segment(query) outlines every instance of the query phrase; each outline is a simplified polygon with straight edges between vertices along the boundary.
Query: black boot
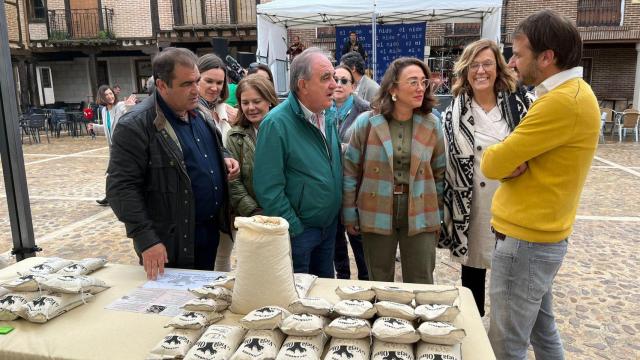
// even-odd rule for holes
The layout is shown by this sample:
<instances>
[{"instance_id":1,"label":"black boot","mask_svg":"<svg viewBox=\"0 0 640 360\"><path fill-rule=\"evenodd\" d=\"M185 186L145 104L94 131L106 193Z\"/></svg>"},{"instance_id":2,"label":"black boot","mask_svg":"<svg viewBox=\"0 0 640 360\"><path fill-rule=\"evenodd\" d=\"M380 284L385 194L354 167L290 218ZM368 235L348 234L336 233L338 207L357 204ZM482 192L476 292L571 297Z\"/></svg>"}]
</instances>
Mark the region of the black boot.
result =
<instances>
[{"instance_id":1,"label":"black boot","mask_svg":"<svg viewBox=\"0 0 640 360\"><path fill-rule=\"evenodd\" d=\"M108 206L109 204L109 203L106 197L100 200L96 200L97 203L102 206Z\"/></svg>"}]
</instances>

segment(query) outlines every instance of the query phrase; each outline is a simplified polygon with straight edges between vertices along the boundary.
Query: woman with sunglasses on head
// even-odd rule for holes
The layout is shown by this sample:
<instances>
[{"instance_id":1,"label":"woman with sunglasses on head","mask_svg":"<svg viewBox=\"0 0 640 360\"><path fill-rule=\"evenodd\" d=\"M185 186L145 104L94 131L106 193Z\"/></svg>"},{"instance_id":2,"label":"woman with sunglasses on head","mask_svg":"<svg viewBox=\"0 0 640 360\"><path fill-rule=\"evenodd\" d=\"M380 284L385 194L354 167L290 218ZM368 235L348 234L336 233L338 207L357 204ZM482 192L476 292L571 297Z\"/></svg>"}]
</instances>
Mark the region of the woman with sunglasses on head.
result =
<instances>
[{"instance_id":1,"label":"woman with sunglasses on head","mask_svg":"<svg viewBox=\"0 0 640 360\"><path fill-rule=\"evenodd\" d=\"M480 315L484 317L485 281L486 269L490 267L495 238L491 231L491 200L500 182L486 179L480 170L480 162L484 148L501 141L515 128L526 113L530 103L524 91L517 91L516 81L513 71L509 69L496 43L490 40L483 39L468 45L454 67L457 79L453 86L454 99L442 115L447 153L445 184L443 235L439 246L450 249L452 259L462 264L461 277L462 285L472 290Z\"/></svg>"},{"instance_id":2,"label":"woman with sunglasses on head","mask_svg":"<svg viewBox=\"0 0 640 360\"><path fill-rule=\"evenodd\" d=\"M445 167L444 141L439 121L431 112L436 101L429 82L430 72L426 64L416 58L401 58L392 62L382 79L381 86L372 103L373 111L361 114L354 123L351 138L344 157L343 210L344 224L349 234L362 234L364 250L370 281L394 281L396 248L400 245L403 281L415 283L433 283L433 273L435 266L435 249L440 229L440 214Z\"/></svg>"},{"instance_id":3,"label":"woman with sunglasses on head","mask_svg":"<svg viewBox=\"0 0 640 360\"><path fill-rule=\"evenodd\" d=\"M255 147L259 125L270 109L279 103L272 84L265 77L255 74L246 77L238 83L236 94L237 100L240 107L238 114L238 124L228 131L227 148L230 152L240 163L240 177L230 182L230 200L237 216L249 216L260 214L262 210L257 202L253 186L253 170Z\"/></svg>"},{"instance_id":4,"label":"woman with sunglasses on head","mask_svg":"<svg viewBox=\"0 0 640 360\"><path fill-rule=\"evenodd\" d=\"M354 87L355 79L350 69L343 65L335 66L335 72L334 79L336 82L337 86L333 94L336 118L342 149L346 149L351 133L350 129L357 116L366 111L370 110L370 106L368 102L358 97L354 92ZM334 258L334 265L336 272L336 277L340 279L350 279L350 263L349 259L344 225L339 221L337 231ZM349 234L348 236L351 247L355 257L359 280L368 280L368 274L362 244L362 239L361 235L353 235Z\"/></svg>"},{"instance_id":5,"label":"woman with sunglasses on head","mask_svg":"<svg viewBox=\"0 0 640 360\"><path fill-rule=\"evenodd\" d=\"M207 54L198 58L198 68L201 77L199 82L200 104L209 109L217 127L221 131L224 145L226 146L227 133L236 122L237 110L224 102L229 96L228 82L226 73L227 69L225 64L219 57L214 54Z\"/></svg>"},{"instance_id":6,"label":"woman with sunglasses on head","mask_svg":"<svg viewBox=\"0 0 640 360\"><path fill-rule=\"evenodd\" d=\"M249 75L256 74L263 77L267 78L271 83L272 85L274 84L273 77L272 73L270 69L266 64L258 63L251 63L248 68L247 70L247 74Z\"/></svg>"}]
</instances>

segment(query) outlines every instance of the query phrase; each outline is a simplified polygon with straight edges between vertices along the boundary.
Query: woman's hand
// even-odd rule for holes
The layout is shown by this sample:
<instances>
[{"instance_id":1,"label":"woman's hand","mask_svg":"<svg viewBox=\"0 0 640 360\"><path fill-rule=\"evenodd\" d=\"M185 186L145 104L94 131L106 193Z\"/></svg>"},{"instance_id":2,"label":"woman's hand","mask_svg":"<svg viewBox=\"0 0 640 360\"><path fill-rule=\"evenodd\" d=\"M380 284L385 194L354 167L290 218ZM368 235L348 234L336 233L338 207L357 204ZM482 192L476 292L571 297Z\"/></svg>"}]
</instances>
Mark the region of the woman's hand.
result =
<instances>
[{"instance_id":1,"label":"woman's hand","mask_svg":"<svg viewBox=\"0 0 640 360\"><path fill-rule=\"evenodd\" d=\"M360 235L359 226L355 225L346 225L345 227L348 234L354 236Z\"/></svg>"}]
</instances>

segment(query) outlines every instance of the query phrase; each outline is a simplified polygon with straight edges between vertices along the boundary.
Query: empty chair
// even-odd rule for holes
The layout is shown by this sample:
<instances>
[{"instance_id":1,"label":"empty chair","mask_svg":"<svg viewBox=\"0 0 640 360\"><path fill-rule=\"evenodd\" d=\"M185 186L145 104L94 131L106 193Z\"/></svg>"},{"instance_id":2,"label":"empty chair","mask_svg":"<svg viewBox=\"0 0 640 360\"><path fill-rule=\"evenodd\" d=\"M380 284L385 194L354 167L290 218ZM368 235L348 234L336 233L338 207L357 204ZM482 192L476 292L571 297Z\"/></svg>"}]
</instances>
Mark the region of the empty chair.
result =
<instances>
[{"instance_id":1,"label":"empty chair","mask_svg":"<svg viewBox=\"0 0 640 360\"><path fill-rule=\"evenodd\" d=\"M626 138L626 130L633 130L635 134L635 141L638 142L639 134L639 129L640 113L636 110L627 110L622 114L618 124L619 141L621 142L624 136Z\"/></svg>"},{"instance_id":2,"label":"empty chair","mask_svg":"<svg viewBox=\"0 0 640 360\"><path fill-rule=\"evenodd\" d=\"M40 143L40 131L43 130L46 135L48 143L49 143L48 131L46 127L46 118L45 114L31 114L26 120L26 127L33 139L36 143Z\"/></svg>"},{"instance_id":3,"label":"empty chair","mask_svg":"<svg viewBox=\"0 0 640 360\"><path fill-rule=\"evenodd\" d=\"M55 132L55 136L59 137L62 128L66 126L68 131L68 119L67 115L63 109L51 109L51 121L53 128Z\"/></svg>"}]
</instances>

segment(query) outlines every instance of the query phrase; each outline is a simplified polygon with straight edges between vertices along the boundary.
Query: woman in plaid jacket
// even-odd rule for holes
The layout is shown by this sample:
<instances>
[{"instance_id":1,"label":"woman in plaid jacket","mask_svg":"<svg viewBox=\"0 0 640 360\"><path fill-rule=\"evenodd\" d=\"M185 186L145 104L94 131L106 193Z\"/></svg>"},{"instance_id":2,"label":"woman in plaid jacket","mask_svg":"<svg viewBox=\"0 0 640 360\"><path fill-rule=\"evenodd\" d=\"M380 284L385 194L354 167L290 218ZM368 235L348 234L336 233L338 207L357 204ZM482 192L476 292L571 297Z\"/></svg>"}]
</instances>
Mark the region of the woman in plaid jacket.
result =
<instances>
[{"instance_id":1,"label":"woman in plaid jacket","mask_svg":"<svg viewBox=\"0 0 640 360\"><path fill-rule=\"evenodd\" d=\"M435 249L440 229L445 162L445 153L443 135L439 120L431 112L435 99L429 81L430 71L422 61L412 58L399 58L391 64L384 75L380 89L372 103L373 112L366 112L359 116L353 126L353 132L344 157L343 210L344 224L350 234L362 233L365 257L371 281L394 281L396 247L400 245L403 281L415 283L433 283L433 271L435 267Z\"/></svg>"}]
</instances>

